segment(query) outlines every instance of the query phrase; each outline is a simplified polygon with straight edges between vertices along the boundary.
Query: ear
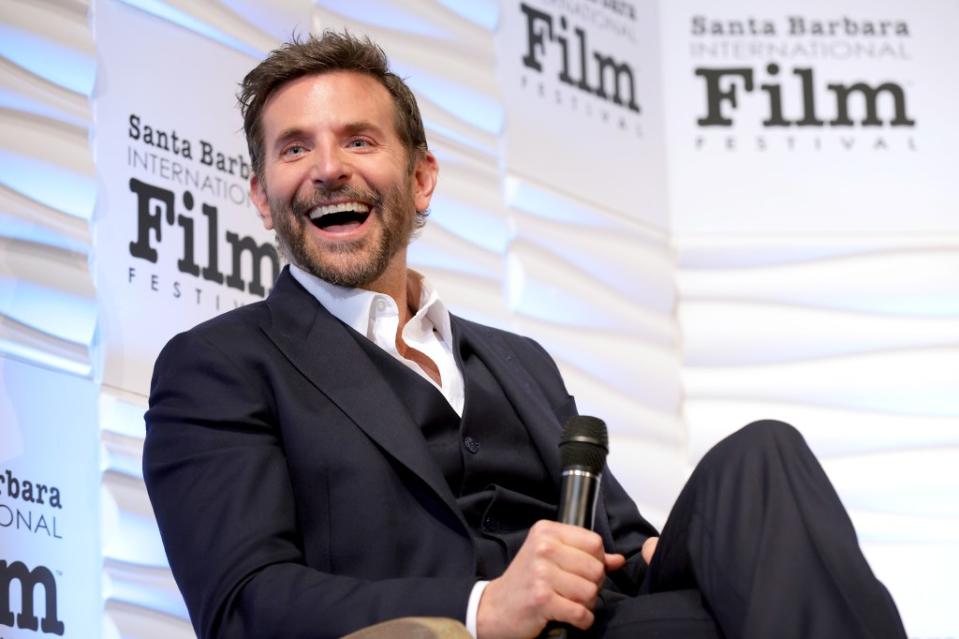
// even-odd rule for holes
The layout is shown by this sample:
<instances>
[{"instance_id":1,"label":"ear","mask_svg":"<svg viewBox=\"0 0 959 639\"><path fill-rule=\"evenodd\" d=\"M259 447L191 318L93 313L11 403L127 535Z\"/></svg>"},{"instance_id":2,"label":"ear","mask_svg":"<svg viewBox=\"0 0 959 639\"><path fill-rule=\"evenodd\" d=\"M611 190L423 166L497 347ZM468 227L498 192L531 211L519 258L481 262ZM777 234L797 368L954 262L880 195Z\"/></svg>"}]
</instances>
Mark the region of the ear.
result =
<instances>
[{"instance_id":1,"label":"ear","mask_svg":"<svg viewBox=\"0 0 959 639\"><path fill-rule=\"evenodd\" d=\"M268 199L264 185L255 174L250 179L250 195L265 229L272 230L274 225Z\"/></svg>"},{"instance_id":2,"label":"ear","mask_svg":"<svg viewBox=\"0 0 959 639\"><path fill-rule=\"evenodd\" d=\"M428 151L419 153L413 172L413 192L416 211L424 211L428 209L438 178L438 163L434 155Z\"/></svg>"}]
</instances>

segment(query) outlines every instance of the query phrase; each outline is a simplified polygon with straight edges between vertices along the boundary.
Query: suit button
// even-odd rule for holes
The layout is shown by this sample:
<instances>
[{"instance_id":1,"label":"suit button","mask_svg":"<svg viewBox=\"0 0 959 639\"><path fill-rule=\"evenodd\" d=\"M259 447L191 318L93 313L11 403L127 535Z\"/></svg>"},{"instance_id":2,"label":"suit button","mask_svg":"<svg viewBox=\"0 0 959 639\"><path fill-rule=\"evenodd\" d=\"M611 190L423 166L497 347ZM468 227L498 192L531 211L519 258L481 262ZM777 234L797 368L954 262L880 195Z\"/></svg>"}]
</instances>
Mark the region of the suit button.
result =
<instances>
[{"instance_id":1,"label":"suit button","mask_svg":"<svg viewBox=\"0 0 959 639\"><path fill-rule=\"evenodd\" d=\"M484 530L491 532L495 532L499 527L499 522L494 518L490 516L487 516L484 521Z\"/></svg>"},{"instance_id":2,"label":"suit button","mask_svg":"<svg viewBox=\"0 0 959 639\"><path fill-rule=\"evenodd\" d=\"M474 454L478 453L480 446L479 442L468 436L464 438L464 446L470 453Z\"/></svg>"}]
</instances>

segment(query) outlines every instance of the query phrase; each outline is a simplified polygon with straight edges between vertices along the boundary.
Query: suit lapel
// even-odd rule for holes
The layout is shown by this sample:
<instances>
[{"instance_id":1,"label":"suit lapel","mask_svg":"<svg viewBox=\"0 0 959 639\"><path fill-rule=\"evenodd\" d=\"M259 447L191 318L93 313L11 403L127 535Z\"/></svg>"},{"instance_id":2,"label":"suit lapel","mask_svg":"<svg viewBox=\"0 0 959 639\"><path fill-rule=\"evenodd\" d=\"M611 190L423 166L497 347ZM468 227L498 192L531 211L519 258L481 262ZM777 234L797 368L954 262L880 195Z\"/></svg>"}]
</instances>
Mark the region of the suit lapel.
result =
<instances>
[{"instance_id":1,"label":"suit lapel","mask_svg":"<svg viewBox=\"0 0 959 639\"><path fill-rule=\"evenodd\" d=\"M340 408L344 414L385 451L426 483L455 514L464 527L468 529L441 470L431 457L420 429L410 418L408 412L355 339L351 331L324 308L284 270L268 300L273 322L262 329L289 361L321 392Z\"/></svg>"}]
</instances>

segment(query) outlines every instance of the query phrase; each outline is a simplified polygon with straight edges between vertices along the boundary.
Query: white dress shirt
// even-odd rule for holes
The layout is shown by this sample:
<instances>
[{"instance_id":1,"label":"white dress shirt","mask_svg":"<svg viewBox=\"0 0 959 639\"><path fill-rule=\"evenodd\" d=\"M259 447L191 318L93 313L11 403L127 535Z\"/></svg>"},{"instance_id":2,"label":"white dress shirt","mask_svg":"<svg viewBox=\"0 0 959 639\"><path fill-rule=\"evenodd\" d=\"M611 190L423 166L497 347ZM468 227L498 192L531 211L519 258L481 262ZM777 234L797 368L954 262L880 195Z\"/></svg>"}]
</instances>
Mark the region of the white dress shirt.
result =
<instances>
[{"instance_id":1,"label":"white dress shirt","mask_svg":"<svg viewBox=\"0 0 959 639\"><path fill-rule=\"evenodd\" d=\"M426 278L412 270L407 272L420 280L420 297L416 312L402 329L402 339L409 346L428 356L438 368L441 380L439 385L415 362L402 356L397 350L396 341L399 313L395 300L388 295L367 290L346 288L329 283L291 263L290 274L335 317L361 334L428 381L440 391L457 414L462 417L465 398L465 385L463 375L457 366L453 351L453 340L448 310ZM465 625L472 636L476 637L476 621L479 602L488 581L478 581L473 587L468 601Z\"/></svg>"},{"instance_id":2,"label":"white dress shirt","mask_svg":"<svg viewBox=\"0 0 959 639\"><path fill-rule=\"evenodd\" d=\"M455 361L449 312L426 278L411 270L409 276L419 278L420 290L418 309L403 328L402 339L406 344L429 357L438 368L441 380L439 385L415 362L402 356L397 350L396 339L400 316L396 302L388 295L362 289L352 289L331 284L307 272L295 265L290 265L291 275L335 317L361 334L428 381L441 392L455 412L461 417L465 401L464 378Z\"/></svg>"}]
</instances>

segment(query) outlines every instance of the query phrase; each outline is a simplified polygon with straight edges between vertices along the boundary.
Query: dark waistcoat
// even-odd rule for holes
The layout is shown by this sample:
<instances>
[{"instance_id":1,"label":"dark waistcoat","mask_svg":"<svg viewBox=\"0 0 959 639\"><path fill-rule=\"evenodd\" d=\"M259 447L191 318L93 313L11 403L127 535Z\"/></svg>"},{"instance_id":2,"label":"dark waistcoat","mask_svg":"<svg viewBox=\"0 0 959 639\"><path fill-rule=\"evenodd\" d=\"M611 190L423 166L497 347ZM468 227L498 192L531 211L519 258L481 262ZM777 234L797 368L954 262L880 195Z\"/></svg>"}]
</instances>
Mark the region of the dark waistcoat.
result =
<instances>
[{"instance_id":1,"label":"dark waistcoat","mask_svg":"<svg viewBox=\"0 0 959 639\"><path fill-rule=\"evenodd\" d=\"M420 426L430 452L443 474L469 527L477 557L477 577L489 579L499 576L519 549L531 525L540 519L556 519L557 489L525 427L497 380L469 343L454 329L454 352L465 383L465 403L462 420L438 389L382 349L358 334L354 336L406 408L414 422Z\"/></svg>"}]
</instances>

